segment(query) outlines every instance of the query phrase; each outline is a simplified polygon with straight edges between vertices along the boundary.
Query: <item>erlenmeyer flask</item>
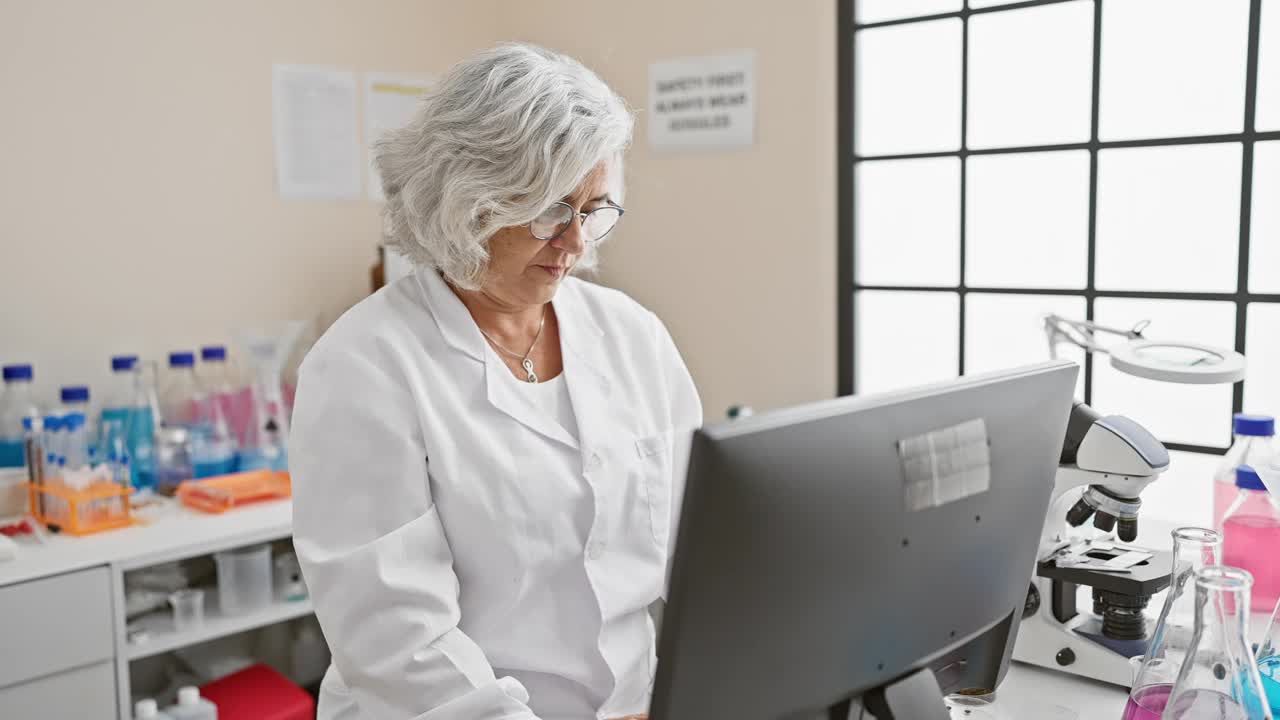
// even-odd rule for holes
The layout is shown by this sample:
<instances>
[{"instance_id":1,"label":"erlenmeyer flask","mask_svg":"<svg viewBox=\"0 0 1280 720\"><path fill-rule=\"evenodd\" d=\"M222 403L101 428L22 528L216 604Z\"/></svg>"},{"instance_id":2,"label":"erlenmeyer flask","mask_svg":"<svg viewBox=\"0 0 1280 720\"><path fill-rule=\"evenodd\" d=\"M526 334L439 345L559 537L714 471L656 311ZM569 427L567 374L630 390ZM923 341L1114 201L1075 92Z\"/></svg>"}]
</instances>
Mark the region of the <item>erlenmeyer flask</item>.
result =
<instances>
[{"instance_id":1,"label":"erlenmeyer flask","mask_svg":"<svg viewBox=\"0 0 1280 720\"><path fill-rule=\"evenodd\" d=\"M1198 571L1195 575L1197 616L1191 648L1179 674L1164 714L1164 720L1272 720L1247 636L1252 578L1247 571L1225 566L1211 566Z\"/></svg>"},{"instance_id":2,"label":"erlenmeyer flask","mask_svg":"<svg viewBox=\"0 0 1280 720\"><path fill-rule=\"evenodd\" d=\"M1273 611L1265 634L1256 654L1257 663L1261 681L1272 714L1280 717L1280 624L1280 602Z\"/></svg>"},{"instance_id":3,"label":"erlenmeyer flask","mask_svg":"<svg viewBox=\"0 0 1280 720\"><path fill-rule=\"evenodd\" d=\"M270 469L287 470L287 444L289 420L282 384L285 365L304 327L298 320L282 324L277 333L243 331L238 334L248 360L253 369L251 423L247 430L240 457L240 470Z\"/></svg>"},{"instance_id":4,"label":"erlenmeyer flask","mask_svg":"<svg viewBox=\"0 0 1280 720\"><path fill-rule=\"evenodd\" d=\"M1222 536L1216 531L1193 527L1183 527L1172 532L1174 544L1171 584L1149 647L1137 673L1122 720L1159 720L1192 641L1196 614L1194 582L1195 571L1221 563Z\"/></svg>"}]
</instances>

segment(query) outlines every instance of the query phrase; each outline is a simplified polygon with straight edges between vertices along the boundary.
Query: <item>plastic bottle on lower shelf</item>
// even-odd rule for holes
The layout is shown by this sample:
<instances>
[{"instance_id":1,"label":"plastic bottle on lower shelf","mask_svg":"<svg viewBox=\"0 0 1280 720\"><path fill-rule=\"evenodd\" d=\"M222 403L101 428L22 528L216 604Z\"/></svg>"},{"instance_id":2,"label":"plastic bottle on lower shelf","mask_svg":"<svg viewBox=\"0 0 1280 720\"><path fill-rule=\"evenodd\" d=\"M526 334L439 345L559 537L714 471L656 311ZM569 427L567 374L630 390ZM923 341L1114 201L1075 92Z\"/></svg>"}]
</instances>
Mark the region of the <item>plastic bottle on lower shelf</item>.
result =
<instances>
[{"instance_id":1,"label":"plastic bottle on lower shelf","mask_svg":"<svg viewBox=\"0 0 1280 720\"><path fill-rule=\"evenodd\" d=\"M166 714L174 720L217 720L217 707L210 701L201 697L198 688L193 686L179 688L177 704L166 708Z\"/></svg>"},{"instance_id":2,"label":"plastic bottle on lower shelf","mask_svg":"<svg viewBox=\"0 0 1280 720\"><path fill-rule=\"evenodd\" d=\"M138 701L135 705L135 709L134 716L135 720L171 720L171 716L166 713L159 710L156 701L150 698L146 698Z\"/></svg>"}]
</instances>

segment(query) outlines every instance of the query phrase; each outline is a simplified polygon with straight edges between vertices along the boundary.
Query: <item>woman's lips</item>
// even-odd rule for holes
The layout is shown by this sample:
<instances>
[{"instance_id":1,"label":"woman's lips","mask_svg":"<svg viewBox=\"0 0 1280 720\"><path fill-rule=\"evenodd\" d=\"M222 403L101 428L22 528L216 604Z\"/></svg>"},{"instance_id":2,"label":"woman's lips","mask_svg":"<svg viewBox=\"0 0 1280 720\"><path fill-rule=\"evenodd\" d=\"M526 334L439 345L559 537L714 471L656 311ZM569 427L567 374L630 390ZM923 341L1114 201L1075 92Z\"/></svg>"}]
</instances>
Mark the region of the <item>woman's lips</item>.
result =
<instances>
[{"instance_id":1,"label":"woman's lips","mask_svg":"<svg viewBox=\"0 0 1280 720\"><path fill-rule=\"evenodd\" d=\"M539 265L537 267L541 268L552 277L558 279L564 275L568 268L565 266Z\"/></svg>"}]
</instances>

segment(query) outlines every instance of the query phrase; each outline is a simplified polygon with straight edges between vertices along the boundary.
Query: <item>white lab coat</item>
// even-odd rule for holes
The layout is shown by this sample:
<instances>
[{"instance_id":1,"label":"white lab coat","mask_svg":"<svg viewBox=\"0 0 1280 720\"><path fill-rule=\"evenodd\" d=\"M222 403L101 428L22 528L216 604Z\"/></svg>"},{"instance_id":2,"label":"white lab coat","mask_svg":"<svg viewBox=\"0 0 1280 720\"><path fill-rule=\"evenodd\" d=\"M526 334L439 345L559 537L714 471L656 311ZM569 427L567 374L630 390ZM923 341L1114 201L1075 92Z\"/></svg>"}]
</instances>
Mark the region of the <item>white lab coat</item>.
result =
<instances>
[{"instance_id":1,"label":"white lab coat","mask_svg":"<svg viewBox=\"0 0 1280 720\"><path fill-rule=\"evenodd\" d=\"M701 406L690 376L663 324L621 292L566 278L553 301L560 328L564 373L578 427L577 439L533 405L483 338L467 310L434 270L421 270L366 299L341 317L308 354L301 370L291 438L295 546L333 657L320 697L321 720L587 720L646 711L653 678L655 633L647 608L665 593L666 572L691 431L701 423Z\"/></svg>"}]
</instances>

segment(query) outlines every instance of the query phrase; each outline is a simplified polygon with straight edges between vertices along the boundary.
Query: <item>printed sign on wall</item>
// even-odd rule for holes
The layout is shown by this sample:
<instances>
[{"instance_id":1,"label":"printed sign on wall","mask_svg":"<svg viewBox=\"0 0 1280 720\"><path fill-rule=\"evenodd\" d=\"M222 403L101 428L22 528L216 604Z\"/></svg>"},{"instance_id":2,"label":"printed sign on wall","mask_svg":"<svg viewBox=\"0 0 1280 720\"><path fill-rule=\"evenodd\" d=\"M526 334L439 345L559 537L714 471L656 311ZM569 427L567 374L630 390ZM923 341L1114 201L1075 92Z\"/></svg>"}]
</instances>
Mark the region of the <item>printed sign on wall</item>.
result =
<instances>
[{"instance_id":1,"label":"printed sign on wall","mask_svg":"<svg viewBox=\"0 0 1280 720\"><path fill-rule=\"evenodd\" d=\"M755 50L735 52L651 63L649 71L648 135L651 147L662 149L724 148L750 146L754 139L755 97Z\"/></svg>"}]
</instances>

